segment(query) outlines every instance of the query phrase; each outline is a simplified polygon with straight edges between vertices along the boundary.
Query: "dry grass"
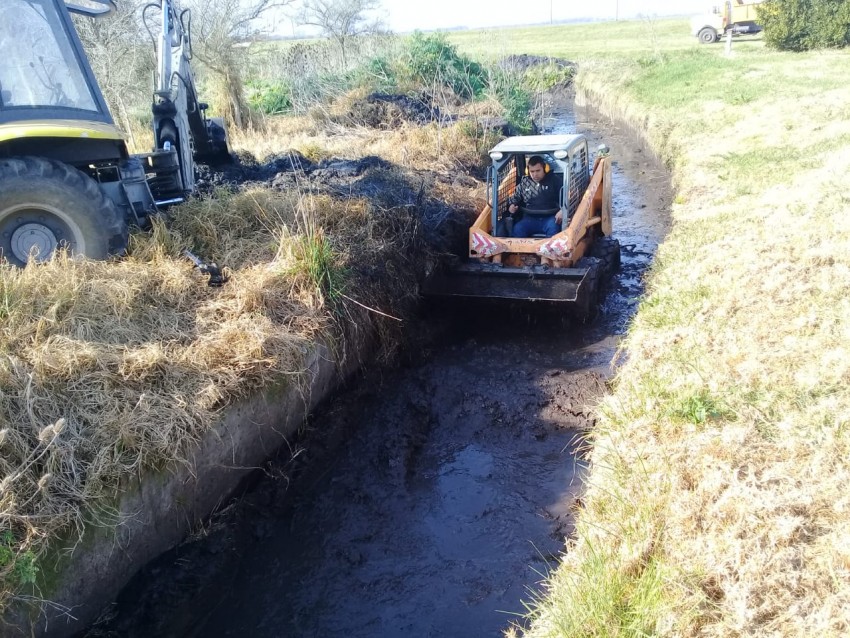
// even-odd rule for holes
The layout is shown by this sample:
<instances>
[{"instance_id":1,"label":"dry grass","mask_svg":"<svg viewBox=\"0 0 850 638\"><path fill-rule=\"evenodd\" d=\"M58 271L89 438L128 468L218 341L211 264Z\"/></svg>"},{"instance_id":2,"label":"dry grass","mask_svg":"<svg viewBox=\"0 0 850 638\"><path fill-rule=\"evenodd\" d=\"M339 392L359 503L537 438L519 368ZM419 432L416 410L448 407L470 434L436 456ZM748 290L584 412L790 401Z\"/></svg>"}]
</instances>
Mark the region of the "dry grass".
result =
<instances>
[{"instance_id":1,"label":"dry grass","mask_svg":"<svg viewBox=\"0 0 850 638\"><path fill-rule=\"evenodd\" d=\"M659 155L673 167L677 194L671 233L660 248L645 297L623 345L624 358L613 393L601 407L585 504L563 563L549 579L544 597L533 604L531 636L844 636L850 632L850 567L847 482L850 478L850 225L846 213L850 199L850 93L846 51L793 55L766 52L757 42L736 45L734 58L723 58L721 48L683 47L679 54L655 58L585 59L578 81L597 105L642 127Z\"/></svg>"},{"instance_id":2,"label":"dry grass","mask_svg":"<svg viewBox=\"0 0 850 638\"><path fill-rule=\"evenodd\" d=\"M340 360L348 354L347 337L374 334L386 354L401 341L400 323L368 308L407 318L416 299L415 264L425 260L419 211L406 207L382 207L360 198L334 198L305 187L284 191L257 189L190 202L177 209L168 227L157 221L152 232L133 236L129 258L110 262L90 262L59 257L46 264L19 269L0 265L0 546L1 608L15 588L34 581L38 558L57 534L80 532L100 503L112 498L124 479L150 468L180 463L226 405L284 377L301 384L305 356L318 338L335 346ZM204 278L179 252L187 247L230 267L231 281L222 288L208 288Z\"/></svg>"},{"instance_id":3,"label":"dry grass","mask_svg":"<svg viewBox=\"0 0 850 638\"><path fill-rule=\"evenodd\" d=\"M351 115L353 105L367 96L364 90L356 90L339 97L329 106L315 107L308 115L285 117L268 117L261 128L237 133L232 136L232 142L236 147L250 151L259 159L280 151L280 140L284 140L288 149L295 149L313 162L338 156L356 158L375 155L400 166L420 170L456 170L467 171L482 164L488 151L498 140L494 132L480 130L475 123L478 118L500 115L502 107L494 100L464 105L444 104L445 119L423 126L410 123L389 131L365 127Z\"/></svg>"}]
</instances>

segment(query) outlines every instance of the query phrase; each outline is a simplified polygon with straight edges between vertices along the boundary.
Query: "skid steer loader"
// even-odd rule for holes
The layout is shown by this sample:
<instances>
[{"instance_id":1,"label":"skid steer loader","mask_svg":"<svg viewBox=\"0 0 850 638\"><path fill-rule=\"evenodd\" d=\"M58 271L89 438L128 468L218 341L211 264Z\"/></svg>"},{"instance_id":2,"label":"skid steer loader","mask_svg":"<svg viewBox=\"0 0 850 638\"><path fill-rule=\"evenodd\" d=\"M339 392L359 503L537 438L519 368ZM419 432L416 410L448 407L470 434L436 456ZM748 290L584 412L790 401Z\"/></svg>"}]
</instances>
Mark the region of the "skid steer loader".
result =
<instances>
[{"instance_id":1,"label":"skid steer loader","mask_svg":"<svg viewBox=\"0 0 850 638\"><path fill-rule=\"evenodd\" d=\"M195 188L195 161L213 162L230 158L224 122L206 116L206 105L198 101L191 67L191 20L188 10L179 12L171 0L155 0L145 8L145 20L156 42L157 66L152 112L155 146L150 153L131 155L108 110L71 19L70 12L96 18L116 9L113 0L3 0L0 24L0 258L16 265L49 259L59 247L71 253L97 259L125 252L130 226L144 227L158 208L183 201ZM154 20L159 28L149 27Z\"/></svg>"},{"instance_id":2,"label":"skid steer loader","mask_svg":"<svg viewBox=\"0 0 850 638\"><path fill-rule=\"evenodd\" d=\"M558 302L572 305L578 313L586 316L594 312L601 280L616 271L620 262L620 243L612 237L611 202L611 160L605 147L601 147L591 165L587 139L579 134L507 137L490 151L492 163L488 170L486 204L469 230L467 255L458 262L446 262L424 283L423 292L428 295L511 299ZM560 214L560 224L554 236L537 235L529 238L512 236L511 198L527 170L528 162L535 156L544 159L548 182L558 186L557 208L550 211L519 210L520 214Z\"/></svg>"}]
</instances>

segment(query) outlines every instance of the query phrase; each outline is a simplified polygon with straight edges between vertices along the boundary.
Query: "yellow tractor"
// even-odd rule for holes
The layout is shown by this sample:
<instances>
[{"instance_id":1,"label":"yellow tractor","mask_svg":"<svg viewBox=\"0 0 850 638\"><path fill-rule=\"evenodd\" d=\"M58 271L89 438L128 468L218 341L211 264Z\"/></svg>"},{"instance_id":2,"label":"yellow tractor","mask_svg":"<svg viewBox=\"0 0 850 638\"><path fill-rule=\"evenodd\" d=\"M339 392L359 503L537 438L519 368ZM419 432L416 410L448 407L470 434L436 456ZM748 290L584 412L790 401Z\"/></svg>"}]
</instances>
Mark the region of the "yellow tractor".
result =
<instances>
[{"instance_id":1,"label":"yellow tractor","mask_svg":"<svg viewBox=\"0 0 850 638\"><path fill-rule=\"evenodd\" d=\"M611 158L603 145L592 160L585 136L578 134L508 137L491 150L487 184L487 203L469 229L467 255L458 263L449 263L440 268L425 282L424 292L431 295L549 301L572 305L582 314L593 313L603 279L616 271L620 263L620 245L612 235L612 203ZM544 209L518 205L518 192L534 181L552 190L551 206ZM524 219L536 220L523 228L547 232L517 232ZM528 177L541 167L544 176Z\"/></svg>"},{"instance_id":2,"label":"yellow tractor","mask_svg":"<svg viewBox=\"0 0 850 638\"><path fill-rule=\"evenodd\" d=\"M198 101L189 61L191 54L190 14L178 11L170 0L155 1L148 5L148 19L157 21L157 71L152 110L155 146L150 153L131 155L109 112L73 24L70 12L96 18L116 9L112 0L4 0L0 25L0 258L16 265L48 259L61 247L73 254L99 259L125 252L130 226L143 226L160 207L183 201L195 188L194 161L227 160L230 156L223 122L206 117L206 105Z\"/></svg>"}]
</instances>

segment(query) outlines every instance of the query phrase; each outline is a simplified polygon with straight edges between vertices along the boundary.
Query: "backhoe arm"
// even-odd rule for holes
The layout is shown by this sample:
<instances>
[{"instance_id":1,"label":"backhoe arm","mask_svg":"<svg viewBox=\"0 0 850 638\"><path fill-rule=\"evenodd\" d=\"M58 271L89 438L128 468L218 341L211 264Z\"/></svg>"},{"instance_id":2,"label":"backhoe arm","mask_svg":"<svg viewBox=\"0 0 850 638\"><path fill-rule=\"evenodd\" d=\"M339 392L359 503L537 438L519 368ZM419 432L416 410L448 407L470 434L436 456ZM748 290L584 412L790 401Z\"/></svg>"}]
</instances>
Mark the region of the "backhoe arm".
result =
<instances>
[{"instance_id":1,"label":"backhoe arm","mask_svg":"<svg viewBox=\"0 0 850 638\"><path fill-rule=\"evenodd\" d=\"M169 196L180 197L192 192L195 186L195 161L211 162L229 160L229 152L223 121L206 117L207 105L198 101L195 81L190 62L192 57L191 42L191 15L188 9L179 12L172 0L162 0L145 6L145 18L149 9L159 9L158 24L159 28L155 38L157 53L157 74L152 107L156 152L175 152L177 163L170 171L164 170L157 187L160 191L158 199ZM160 161L165 169L167 162Z\"/></svg>"}]
</instances>

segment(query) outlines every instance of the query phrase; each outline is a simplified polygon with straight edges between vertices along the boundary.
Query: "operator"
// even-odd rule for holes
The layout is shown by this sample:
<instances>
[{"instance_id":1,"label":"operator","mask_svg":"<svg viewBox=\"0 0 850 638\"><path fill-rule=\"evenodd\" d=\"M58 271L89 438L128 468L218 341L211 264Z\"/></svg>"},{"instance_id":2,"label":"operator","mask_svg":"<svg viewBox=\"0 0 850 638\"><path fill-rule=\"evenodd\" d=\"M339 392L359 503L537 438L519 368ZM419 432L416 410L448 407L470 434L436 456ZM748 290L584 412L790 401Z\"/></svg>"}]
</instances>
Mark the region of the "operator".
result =
<instances>
[{"instance_id":1,"label":"operator","mask_svg":"<svg viewBox=\"0 0 850 638\"><path fill-rule=\"evenodd\" d=\"M562 218L559 200L561 185L552 173L546 172L546 162L540 155L534 155L527 162L527 172L509 199L509 212L515 219L518 212L522 211L522 217L514 223L512 236L519 238L531 237L536 234L543 234L550 237L560 231Z\"/></svg>"}]
</instances>

